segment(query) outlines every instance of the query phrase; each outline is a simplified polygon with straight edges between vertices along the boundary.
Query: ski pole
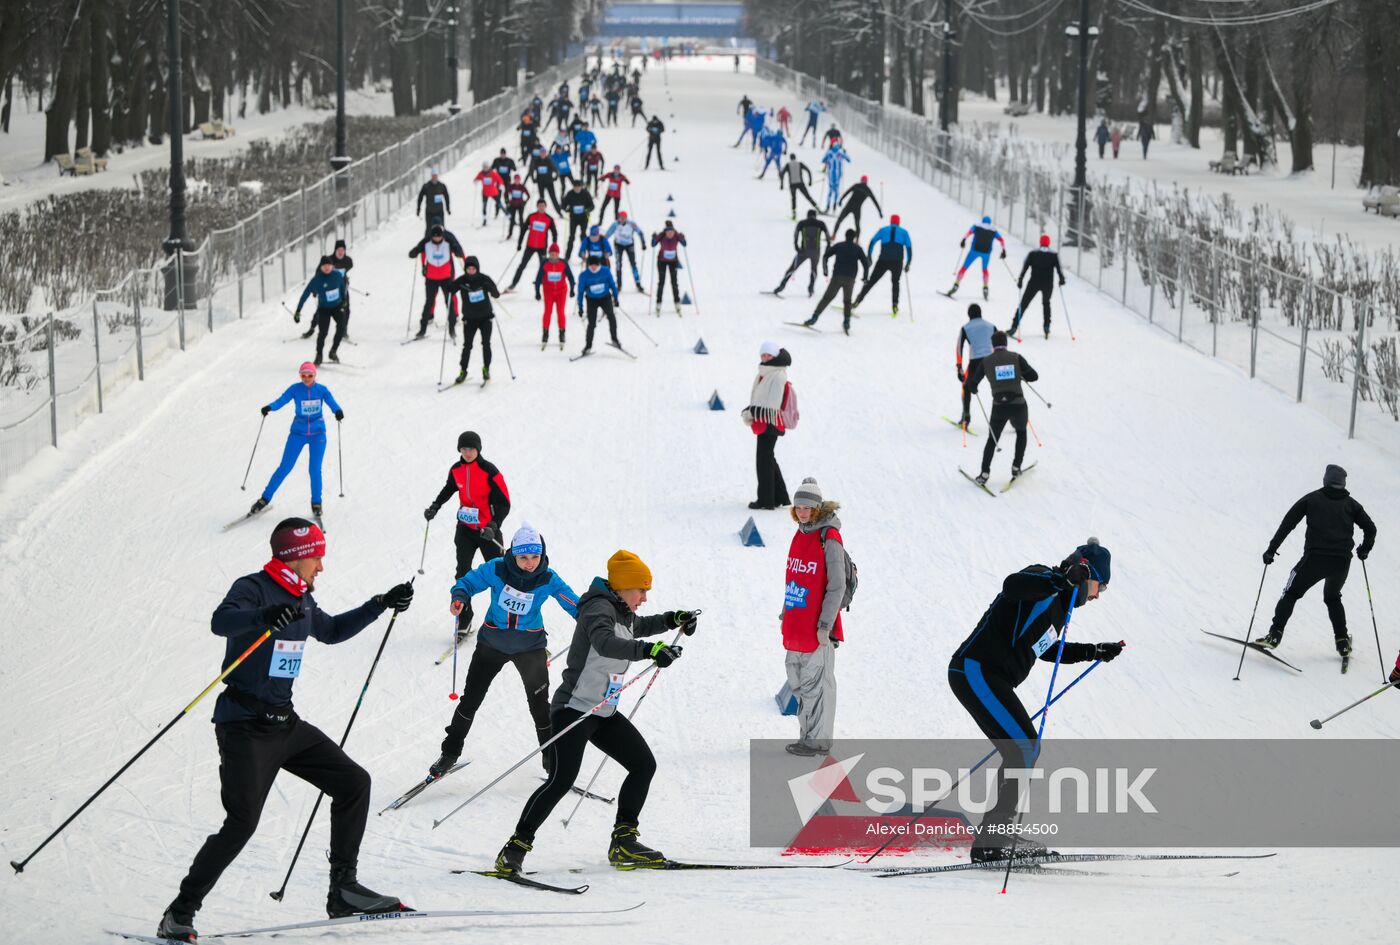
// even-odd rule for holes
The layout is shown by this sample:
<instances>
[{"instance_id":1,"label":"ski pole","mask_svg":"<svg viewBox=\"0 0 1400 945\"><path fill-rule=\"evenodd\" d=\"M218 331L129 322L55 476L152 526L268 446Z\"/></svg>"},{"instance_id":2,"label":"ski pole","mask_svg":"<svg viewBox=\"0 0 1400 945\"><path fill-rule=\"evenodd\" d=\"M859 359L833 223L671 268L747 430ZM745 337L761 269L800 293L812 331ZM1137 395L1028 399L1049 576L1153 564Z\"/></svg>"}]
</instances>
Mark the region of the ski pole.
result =
<instances>
[{"instance_id":1,"label":"ski pole","mask_svg":"<svg viewBox=\"0 0 1400 945\"><path fill-rule=\"evenodd\" d=\"M266 418L265 413L260 420L258 431L255 438L255 442L245 474L244 479L240 487L240 491L246 491L246 482L251 470L251 467L265 422Z\"/></svg>"},{"instance_id":2,"label":"ski pole","mask_svg":"<svg viewBox=\"0 0 1400 945\"><path fill-rule=\"evenodd\" d=\"M693 275L693 269L688 254L688 247L682 243L682 251L685 258L685 263L687 271L688 281L691 287L691 297L695 315L698 316L702 315L698 302L698 293L695 286Z\"/></svg>"},{"instance_id":3,"label":"ski pole","mask_svg":"<svg viewBox=\"0 0 1400 945\"><path fill-rule=\"evenodd\" d=\"M1377 646L1378 658L1380 662L1382 677L1387 679L1388 675L1385 668L1384 656L1382 655L1372 595L1366 568L1365 560L1361 559L1362 568L1373 625L1373 629Z\"/></svg>"},{"instance_id":4,"label":"ski pole","mask_svg":"<svg viewBox=\"0 0 1400 945\"><path fill-rule=\"evenodd\" d=\"M344 493L343 444L343 434L341 421L337 419L337 440L339 485L340 485L339 497L344 498Z\"/></svg>"},{"instance_id":5,"label":"ski pole","mask_svg":"<svg viewBox=\"0 0 1400 945\"><path fill-rule=\"evenodd\" d=\"M461 632L457 618L454 616L452 624L452 633L451 637L452 649L452 685L449 697L449 701L457 701L458 697L457 689L458 659L458 650L461 645L457 635ZM470 632L470 623L467 631Z\"/></svg>"},{"instance_id":6,"label":"ski pole","mask_svg":"<svg viewBox=\"0 0 1400 945\"><path fill-rule=\"evenodd\" d=\"M428 544L428 538L431 521L429 520L425 525L425 529L422 552L420 559L420 565L417 573L421 575L424 574L424 567L426 559L426 552Z\"/></svg>"},{"instance_id":7,"label":"ski pole","mask_svg":"<svg viewBox=\"0 0 1400 945\"><path fill-rule=\"evenodd\" d=\"M399 614L397 610L391 617L370 667L360 693L338 746L343 749L362 704L364 698ZM295 850L282 884L278 890L270 893L271 898L278 902L282 901L289 881L324 797L324 791L319 791L311 814ZM417 579L411 577L410 584Z\"/></svg>"},{"instance_id":8,"label":"ski pole","mask_svg":"<svg viewBox=\"0 0 1400 945\"><path fill-rule=\"evenodd\" d=\"M1254 607L1248 629L1244 636L1239 663L1234 681L1239 681L1245 655L1249 647L1249 641L1256 616L1257 610L1269 564L1265 563Z\"/></svg>"},{"instance_id":9,"label":"ski pole","mask_svg":"<svg viewBox=\"0 0 1400 945\"><path fill-rule=\"evenodd\" d=\"M443 384L445 367L445 354L447 347L449 332L449 323L451 319L452 309L452 300L450 296L447 301L444 324L442 334L442 343L440 357L440 368L437 386L442 388Z\"/></svg>"},{"instance_id":10,"label":"ski pole","mask_svg":"<svg viewBox=\"0 0 1400 945\"><path fill-rule=\"evenodd\" d=\"M1043 444L1035 430L1033 423L1028 418L1027 424L1030 431L1035 439L1038 448L1043 448Z\"/></svg>"},{"instance_id":11,"label":"ski pole","mask_svg":"<svg viewBox=\"0 0 1400 945\"><path fill-rule=\"evenodd\" d=\"M1066 320L1067 326L1069 328L1072 342L1077 341L1065 300L1063 292L1059 293L1063 312Z\"/></svg>"},{"instance_id":12,"label":"ski pole","mask_svg":"<svg viewBox=\"0 0 1400 945\"><path fill-rule=\"evenodd\" d=\"M1047 401L1033 386L1028 380L1024 385L1027 387L1045 404L1047 408L1052 408L1054 405Z\"/></svg>"},{"instance_id":13,"label":"ski pole","mask_svg":"<svg viewBox=\"0 0 1400 945\"><path fill-rule=\"evenodd\" d=\"M912 283L909 276L907 268L904 275L906 292L908 299L908 311L911 323L914 321L914 294L912 290Z\"/></svg>"},{"instance_id":14,"label":"ski pole","mask_svg":"<svg viewBox=\"0 0 1400 945\"><path fill-rule=\"evenodd\" d=\"M406 327L406 338L411 334L411 332L414 298L416 290L417 276L417 265L415 260L411 259L410 262L414 271L411 278L410 294Z\"/></svg>"},{"instance_id":15,"label":"ski pole","mask_svg":"<svg viewBox=\"0 0 1400 945\"><path fill-rule=\"evenodd\" d=\"M949 789L943 796L910 819L906 827L910 827L934 809L938 803L950 796L959 784L978 770L998 753L995 747L964 773ZM1096 660L1050 700L1051 705L1058 701L1103 661ZM892 844L899 834L893 834L863 862L870 862ZM1046 710L1041 709L1030 720L1035 721Z\"/></svg>"},{"instance_id":16,"label":"ski pole","mask_svg":"<svg viewBox=\"0 0 1400 945\"><path fill-rule=\"evenodd\" d=\"M606 697L572 723L564 728L497 777L449 812L441 820L435 820L433 824L434 829L488 791L498 783L587 719L602 706L615 701L620 694L644 676L657 670L658 666L654 662L651 666L637 673L610 696Z\"/></svg>"},{"instance_id":17,"label":"ski pole","mask_svg":"<svg viewBox=\"0 0 1400 945\"><path fill-rule=\"evenodd\" d=\"M1388 690L1396 686L1388 681L1385 685L1327 717L1323 719L1312 719L1309 724L1313 729L1320 730L1324 724Z\"/></svg>"},{"instance_id":18,"label":"ski pole","mask_svg":"<svg viewBox=\"0 0 1400 945\"><path fill-rule=\"evenodd\" d=\"M980 391L975 394L979 406L979 410L984 414L984 421L987 425L988 431L995 445L995 452L1000 452L1002 448L999 443L999 437L996 433L993 428L986 410L980 397Z\"/></svg>"},{"instance_id":19,"label":"ski pole","mask_svg":"<svg viewBox=\"0 0 1400 945\"><path fill-rule=\"evenodd\" d=\"M638 330L643 336L655 346L659 348L659 343L652 339L632 316L618 304L618 309Z\"/></svg>"},{"instance_id":20,"label":"ski pole","mask_svg":"<svg viewBox=\"0 0 1400 945\"><path fill-rule=\"evenodd\" d=\"M349 291L359 294L366 297L370 297L371 293L367 291L361 290L351 287L349 287Z\"/></svg>"},{"instance_id":21,"label":"ski pole","mask_svg":"<svg viewBox=\"0 0 1400 945\"><path fill-rule=\"evenodd\" d=\"M582 802L591 790L606 764L609 756L604 755L593 775L583 789L584 793L580 795L572 811L562 822L566 829L580 808ZM629 721L634 718L661 673L654 673L631 710L627 716ZM679 642L682 632L678 630L670 645L674 646ZM696 616L702 611L698 610L694 612Z\"/></svg>"},{"instance_id":22,"label":"ski pole","mask_svg":"<svg viewBox=\"0 0 1400 945\"><path fill-rule=\"evenodd\" d=\"M501 278L497 281L504 282L507 274L510 270L511 264L519 254L520 250L518 242L517 247L512 253L507 262L503 268ZM524 232L524 222L522 218L521 227L522 232Z\"/></svg>"},{"instance_id":23,"label":"ski pole","mask_svg":"<svg viewBox=\"0 0 1400 945\"><path fill-rule=\"evenodd\" d=\"M497 329L497 337L500 342L503 352L507 361L508 369L511 379L515 380L516 376L513 370L506 340L498 322ZM502 310L506 313L508 317L513 317L509 311L502 306Z\"/></svg>"},{"instance_id":24,"label":"ski pole","mask_svg":"<svg viewBox=\"0 0 1400 945\"><path fill-rule=\"evenodd\" d=\"M37 847L22 860L9 862L18 874L22 872L27 864L85 810L94 801L185 716L211 691L218 685L264 642L274 633L273 628L268 628L241 654L212 681L93 794Z\"/></svg>"}]
</instances>

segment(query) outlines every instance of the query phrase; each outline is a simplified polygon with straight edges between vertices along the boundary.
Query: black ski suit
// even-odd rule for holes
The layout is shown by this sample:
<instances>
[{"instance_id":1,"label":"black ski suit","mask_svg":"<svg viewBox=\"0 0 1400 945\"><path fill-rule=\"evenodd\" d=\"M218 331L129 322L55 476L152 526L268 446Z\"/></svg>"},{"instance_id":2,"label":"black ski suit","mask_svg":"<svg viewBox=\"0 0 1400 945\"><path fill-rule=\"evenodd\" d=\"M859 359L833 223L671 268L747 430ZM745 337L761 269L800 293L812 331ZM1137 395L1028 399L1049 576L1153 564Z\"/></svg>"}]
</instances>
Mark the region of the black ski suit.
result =
<instances>
[{"instance_id":1,"label":"black ski suit","mask_svg":"<svg viewBox=\"0 0 1400 945\"><path fill-rule=\"evenodd\" d=\"M1048 334L1052 320L1051 301L1056 273L1059 285L1064 286L1065 279L1057 252L1047 249L1036 249L1028 253L1018 278L1018 288L1025 278L1028 269L1031 274L1030 283L1025 288L1009 333L1013 335L1017 333L1020 321L1037 293L1041 294L1044 332Z\"/></svg>"},{"instance_id":2,"label":"black ski suit","mask_svg":"<svg viewBox=\"0 0 1400 945\"><path fill-rule=\"evenodd\" d=\"M575 238L577 234L580 240L586 238L591 217L591 212L595 206L594 198L586 189L572 189L566 193L560 203L561 209L569 223L567 246L564 253L565 258L572 258Z\"/></svg>"},{"instance_id":3,"label":"black ski suit","mask_svg":"<svg viewBox=\"0 0 1400 945\"><path fill-rule=\"evenodd\" d=\"M445 216L450 214L450 197L446 185L440 180L430 180L422 185L417 197L416 208L416 215L423 216L423 207L426 200L428 206L428 210L425 220L425 231L429 229L434 225L445 225Z\"/></svg>"},{"instance_id":4,"label":"black ski suit","mask_svg":"<svg viewBox=\"0 0 1400 945\"><path fill-rule=\"evenodd\" d=\"M861 209L866 200L870 201L883 219L883 211L871 188L864 182L858 182L846 190L842 198L844 204L832 228L833 232L841 232L842 221L849 215L853 218L854 227L859 237L861 226Z\"/></svg>"},{"instance_id":5,"label":"black ski suit","mask_svg":"<svg viewBox=\"0 0 1400 945\"><path fill-rule=\"evenodd\" d=\"M795 272L806 262L810 264L809 287L809 296L813 293L823 246L830 243L830 233L824 223L818 219L808 217L798 223L794 229L793 240L796 254L774 293L781 292Z\"/></svg>"},{"instance_id":6,"label":"black ski suit","mask_svg":"<svg viewBox=\"0 0 1400 945\"><path fill-rule=\"evenodd\" d=\"M815 322L825 308L835 297L838 291L843 294L843 325L849 328L853 291L858 272L862 278L868 277L870 266L868 256L854 238L838 242L832 242L822 257L824 275L828 270L828 260L835 259L834 268L827 286L809 321Z\"/></svg>"},{"instance_id":7,"label":"black ski suit","mask_svg":"<svg viewBox=\"0 0 1400 945\"><path fill-rule=\"evenodd\" d=\"M479 271L474 274L465 273L456 279L456 288L462 300L461 316L463 331L463 345L460 361L460 368L464 373L468 368L475 337L479 332L481 339L483 364L488 370L492 360L491 339L494 314L490 299L500 297L500 292L491 277Z\"/></svg>"},{"instance_id":8,"label":"black ski suit","mask_svg":"<svg viewBox=\"0 0 1400 945\"><path fill-rule=\"evenodd\" d=\"M990 416L990 428L982 459L981 473L989 474L994 453L999 443L1006 424L1010 422L1016 434L1013 468L1020 469L1023 460L1027 441L1028 410L1021 385L1023 381L1033 382L1038 380L1038 374L1023 357L1002 347L996 349L968 370L967 385L974 390L982 377L986 377L992 393L993 407Z\"/></svg>"},{"instance_id":9,"label":"black ski suit","mask_svg":"<svg viewBox=\"0 0 1400 945\"><path fill-rule=\"evenodd\" d=\"M1267 555L1270 560L1294 528L1305 518L1307 522L1303 555L1291 571L1275 610L1270 633L1281 636L1297 603L1311 587L1320 581L1324 582L1323 596L1337 644L1345 641L1348 635L1341 593L1348 575L1356 526L1362 528L1363 540L1355 553L1364 560L1369 554L1376 538L1376 526L1362 506L1341 486L1325 486L1302 497L1289 509L1268 547Z\"/></svg>"},{"instance_id":10,"label":"black ski suit","mask_svg":"<svg viewBox=\"0 0 1400 945\"><path fill-rule=\"evenodd\" d=\"M651 156L654 150L660 170L664 170L664 160L661 149L662 136L665 131L665 125L659 118L654 116L646 125L646 129L648 136L648 143L644 168L649 168Z\"/></svg>"}]
</instances>

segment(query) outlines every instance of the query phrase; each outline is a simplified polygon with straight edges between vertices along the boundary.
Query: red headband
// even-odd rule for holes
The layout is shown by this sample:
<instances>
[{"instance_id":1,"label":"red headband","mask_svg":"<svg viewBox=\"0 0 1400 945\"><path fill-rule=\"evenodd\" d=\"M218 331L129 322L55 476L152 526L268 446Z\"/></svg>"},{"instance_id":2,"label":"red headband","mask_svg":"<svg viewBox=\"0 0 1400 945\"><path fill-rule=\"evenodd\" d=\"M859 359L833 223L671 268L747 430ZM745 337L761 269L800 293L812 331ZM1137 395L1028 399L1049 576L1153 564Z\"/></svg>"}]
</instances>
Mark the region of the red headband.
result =
<instances>
[{"instance_id":1,"label":"red headband","mask_svg":"<svg viewBox=\"0 0 1400 945\"><path fill-rule=\"evenodd\" d=\"M275 558L284 562L290 562L306 558L315 558L324 557L326 548L325 535L318 526L312 524L304 527L286 528L274 533L271 538L272 553Z\"/></svg>"}]
</instances>

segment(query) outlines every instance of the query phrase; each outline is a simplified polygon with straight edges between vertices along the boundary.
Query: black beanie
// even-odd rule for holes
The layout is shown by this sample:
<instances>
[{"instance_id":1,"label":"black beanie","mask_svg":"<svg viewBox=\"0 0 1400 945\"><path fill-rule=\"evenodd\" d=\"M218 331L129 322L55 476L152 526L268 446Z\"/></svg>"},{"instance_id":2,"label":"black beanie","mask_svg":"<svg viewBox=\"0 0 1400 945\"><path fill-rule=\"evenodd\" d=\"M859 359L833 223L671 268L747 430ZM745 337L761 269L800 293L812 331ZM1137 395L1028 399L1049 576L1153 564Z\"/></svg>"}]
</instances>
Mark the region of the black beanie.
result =
<instances>
[{"instance_id":1,"label":"black beanie","mask_svg":"<svg viewBox=\"0 0 1400 945\"><path fill-rule=\"evenodd\" d=\"M968 318L980 318L982 315L982 311L979 304L973 303L968 306L967 312Z\"/></svg>"},{"instance_id":2,"label":"black beanie","mask_svg":"<svg viewBox=\"0 0 1400 945\"><path fill-rule=\"evenodd\" d=\"M1326 466L1323 479L1324 486L1332 486L1345 489L1347 477L1345 469L1337 465L1331 464Z\"/></svg>"},{"instance_id":3,"label":"black beanie","mask_svg":"<svg viewBox=\"0 0 1400 945\"><path fill-rule=\"evenodd\" d=\"M329 255L325 255L321 257L318 266L332 265L333 267L335 261L333 257Z\"/></svg>"},{"instance_id":4,"label":"black beanie","mask_svg":"<svg viewBox=\"0 0 1400 945\"><path fill-rule=\"evenodd\" d=\"M458 450L469 448L480 451L482 447L482 442L479 434L473 431L465 431L459 435L457 446Z\"/></svg>"},{"instance_id":5,"label":"black beanie","mask_svg":"<svg viewBox=\"0 0 1400 945\"><path fill-rule=\"evenodd\" d=\"M466 256L464 262L464 268L475 268L480 269L478 258L475 256Z\"/></svg>"},{"instance_id":6,"label":"black beanie","mask_svg":"<svg viewBox=\"0 0 1400 945\"><path fill-rule=\"evenodd\" d=\"M346 249L346 242L342 239L337 239L334 245L334 249Z\"/></svg>"},{"instance_id":7,"label":"black beanie","mask_svg":"<svg viewBox=\"0 0 1400 945\"><path fill-rule=\"evenodd\" d=\"M444 230L442 226L436 224L431 227L430 232L430 236L439 236L444 235Z\"/></svg>"}]
</instances>

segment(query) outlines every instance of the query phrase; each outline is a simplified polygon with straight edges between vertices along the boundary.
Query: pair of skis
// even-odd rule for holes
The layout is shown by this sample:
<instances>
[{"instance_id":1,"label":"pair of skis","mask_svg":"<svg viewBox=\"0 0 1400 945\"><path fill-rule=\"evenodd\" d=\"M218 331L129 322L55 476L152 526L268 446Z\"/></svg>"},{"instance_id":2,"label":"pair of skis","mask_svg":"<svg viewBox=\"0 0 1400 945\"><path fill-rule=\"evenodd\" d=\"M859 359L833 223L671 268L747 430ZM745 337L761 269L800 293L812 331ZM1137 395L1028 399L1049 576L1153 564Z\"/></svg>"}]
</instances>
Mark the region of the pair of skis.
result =
<instances>
[{"instance_id":1,"label":"pair of skis","mask_svg":"<svg viewBox=\"0 0 1400 945\"><path fill-rule=\"evenodd\" d=\"M605 343L607 346L612 347L619 351L630 359L636 361L638 356L628 351L619 344L618 345L610 341ZM570 362L578 361L585 357L593 355L592 349L584 349L580 354L569 358Z\"/></svg>"},{"instance_id":2,"label":"pair of skis","mask_svg":"<svg viewBox=\"0 0 1400 945\"><path fill-rule=\"evenodd\" d=\"M1010 866L1013 871L1052 874L1060 871L1045 868L1061 864L1081 864L1111 862L1203 861L1226 860L1257 860L1274 857L1276 853L1252 854L1194 854L1048 853L1043 856L1027 857L1013 861ZM891 878L904 876L936 874L977 870L1004 871L1007 867L1006 860L979 862L968 862L939 866L898 867L863 871L874 872L877 878ZM1071 875L1070 871L1062 871Z\"/></svg>"},{"instance_id":3,"label":"pair of skis","mask_svg":"<svg viewBox=\"0 0 1400 945\"><path fill-rule=\"evenodd\" d=\"M1202 629L1202 632L1210 636L1231 642L1240 646L1246 646L1253 650L1262 654L1292 670L1301 673L1301 669L1277 655L1270 649L1256 642L1236 638ZM1344 656L1343 660L1342 673L1347 671L1350 656Z\"/></svg>"},{"instance_id":4,"label":"pair of skis","mask_svg":"<svg viewBox=\"0 0 1400 945\"><path fill-rule=\"evenodd\" d=\"M665 860L658 864L622 868L622 871L742 871L796 869L833 869L847 866L852 860L829 864L729 864L695 863L669 860ZM453 874L467 874L499 879L529 888L569 895L580 895L590 888L588 884L573 886L555 885L532 879L529 874L503 873L493 870L454 870Z\"/></svg>"},{"instance_id":5,"label":"pair of skis","mask_svg":"<svg viewBox=\"0 0 1400 945\"><path fill-rule=\"evenodd\" d=\"M972 483L990 496L995 497L1010 490L1016 482L1037 465L1038 460L1022 468L1020 476L1008 480L1006 484L995 492L984 483L978 482L976 477L959 467L959 472Z\"/></svg>"}]
</instances>

